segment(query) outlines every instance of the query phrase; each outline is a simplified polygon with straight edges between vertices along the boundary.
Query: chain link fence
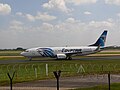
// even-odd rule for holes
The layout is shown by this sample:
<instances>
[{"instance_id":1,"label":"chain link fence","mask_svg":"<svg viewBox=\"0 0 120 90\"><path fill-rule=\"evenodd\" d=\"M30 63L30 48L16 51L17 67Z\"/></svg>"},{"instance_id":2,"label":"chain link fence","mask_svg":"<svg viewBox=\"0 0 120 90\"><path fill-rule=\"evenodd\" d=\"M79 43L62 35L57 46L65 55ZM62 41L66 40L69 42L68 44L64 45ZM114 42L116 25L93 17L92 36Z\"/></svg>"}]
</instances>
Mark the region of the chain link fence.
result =
<instances>
[{"instance_id":1,"label":"chain link fence","mask_svg":"<svg viewBox=\"0 0 120 90\"><path fill-rule=\"evenodd\" d=\"M60 79L61 85L61 87L71 88L75 88L76 87L71 87L71 85L67 86L65 86L66 84L64 83L72 83L72 82L78 85L78 83L80 87L82 87L82 85L81 83L86 83L86 85L83 85L83 86L87 86L87 83L88 83L92 82L94 87L94 85L106 84L107 82L107 75L109 71L112 74L111 77L112 82L120 82L120 64L105 64L101 65L97 64L58 64L60 65L53 64L49 64L45 63L47 64L20 64L0 65L0 84L3 85L8 85L9 83L9 79L7 75L8 71L11 75L15 70L15 75L13 81L13 83L27 81L40 80L45 80L45 84L41 87L45 87L46 84L49 84L53 82L54 80L54 85L50 86L51 87L56 86L55 81L56 83L55 78L53 72L54 71L60 70L62 71L61 76L61 81ZM46 80L44 79L48 79L50 80ZM52 82L51 80L52 78L53 80ZM78 87L75 85L74 85L74 86ZM43 83L42 81L41 83ZM35 87L34 85L33 87ZM0 90L2 90L1 88ZM15 90L17 90L16 88ZM70 78L67 78L68 77ZM78 82L77 81L78 79ZM62 84L63 83L65 84Z\"/></svg>"},{"instance_id":2,"label":"chain link fence","mask_svg":"<svg viewBox=\"0 0 120 90\"><path fill-rule=\"evenodd\" d=\"M16 79L27 78L37 78L41 79L39 78L49 77L53 76L53 71L59 70L63 71L63 75L82 74L87 74L91 73L89 74L93 73L92 74L96 73L94 74L99 73L105 73L109 71L113 73L116 73L120 71L120 64L105 64L101 65L97 64L62 64L58 65L52 64L17 64L13 65L0 65L0 78L3 79L7 79L7 75L6 74L7 72L11 72L16 71Z\"/></svg>"}]
</instances>

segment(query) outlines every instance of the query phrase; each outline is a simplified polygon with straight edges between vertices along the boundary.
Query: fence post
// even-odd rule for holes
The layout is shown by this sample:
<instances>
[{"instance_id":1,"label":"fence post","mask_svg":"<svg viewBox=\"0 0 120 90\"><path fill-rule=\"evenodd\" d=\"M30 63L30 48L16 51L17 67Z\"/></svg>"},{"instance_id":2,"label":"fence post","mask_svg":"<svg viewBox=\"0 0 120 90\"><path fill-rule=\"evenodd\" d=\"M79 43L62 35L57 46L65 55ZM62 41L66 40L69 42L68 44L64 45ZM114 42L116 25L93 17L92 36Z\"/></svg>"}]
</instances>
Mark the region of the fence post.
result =
<instances>
[{"instance_id":1,"label":"fence post","mask_svg":"<svg viewBox=\"0 0 120 90\"><path fill-rule=\"evenodd\" d=\"M48 76L48 64L46 64L46 76Z\"/></svg>"},{"instance_id":2,"label":"fence post","mask_svg":"<svg viewBox=\"0 0 120 90\"><path fill-rule=\"evenodd\" d=\"M107 90L110 90L110 71L108 74L108 81L109 89Z\"/></svg>"},{"instance_id":3,"label":"fence post","mask_svg":"<svg viewBox=\"0 0 120 90\"><path fill-rule=\"evenodd\" d=\"M56 77L57 81L57 90L59 90L59 78L61 73L60 69L59 71L55 71L53 72L55 77Z\"/></svg>"},{"instance_id":4,"label":"fence post","mask_svg":"<svg viewBox=\"0 0 120 90\"><path fill-rule=\"evenodd\" d=\"M8 72L7 74L10 80L10 90L12 90L12 82L15 74L15 70L13 74L12 76L12 78Z\"/></svg>"},{"instance_id":5,"label":"fence post","mask_svg":"<svg viewBox=\"0 0 120 90\"><path fill-rule=\"evenodd\" d=\"M34 68L35 76L37 79L37 68L36 67Z\"/></svg>"}]
</instances>

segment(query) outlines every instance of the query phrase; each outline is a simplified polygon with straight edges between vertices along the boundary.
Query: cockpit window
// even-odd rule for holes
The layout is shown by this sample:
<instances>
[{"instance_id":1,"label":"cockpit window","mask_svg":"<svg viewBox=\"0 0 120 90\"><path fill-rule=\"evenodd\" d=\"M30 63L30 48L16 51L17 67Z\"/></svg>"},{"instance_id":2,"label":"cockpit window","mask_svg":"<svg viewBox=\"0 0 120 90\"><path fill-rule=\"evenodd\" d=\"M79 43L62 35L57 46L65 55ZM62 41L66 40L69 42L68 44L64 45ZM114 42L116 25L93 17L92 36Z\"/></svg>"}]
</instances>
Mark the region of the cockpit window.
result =
<instances>
[{"instance_id":1,"label":"cockpit window","mask_svg":"<svg viewBox=\"0 0 120 90\"><path fill-rule=\"evenodd\" d=\"M25 52L29 52L29 50L25 50Z\"/></svg>"}]
</instances>

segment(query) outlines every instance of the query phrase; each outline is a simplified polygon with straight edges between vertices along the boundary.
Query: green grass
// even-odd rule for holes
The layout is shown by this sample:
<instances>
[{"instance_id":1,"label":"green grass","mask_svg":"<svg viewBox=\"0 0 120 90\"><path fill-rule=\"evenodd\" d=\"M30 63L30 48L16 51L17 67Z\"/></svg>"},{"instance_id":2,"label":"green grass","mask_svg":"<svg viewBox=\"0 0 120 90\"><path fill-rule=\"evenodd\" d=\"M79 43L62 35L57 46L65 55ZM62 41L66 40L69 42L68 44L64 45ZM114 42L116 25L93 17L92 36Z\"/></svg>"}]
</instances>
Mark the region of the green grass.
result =
<instances>
[{"instance_id":1,"label":"green grass","mask_svg":"<svg viewBox=\"0 0 120 90\"><path fill-rule=\"evenodd\" d=\"M0 56L0 60L28 60L28 58L22 57L16 57L18 56L14 57L8 56L9 57Z\"/></svg>"},{"instance_id":2,"label":"green grass","mask_svg":"<svg viewBox=\"0 0 120 90\"><path fill-rule=\"evenodd\" d=\"M62 71L62 76L72 76L84 74L84 75L93 74L97 74L106 73L110 71L112 73L118 73L120 70L120 60L119 58L115 59L106 59L108 60L98 59L96 57L96 60L85 59L83 58L87 58L83 56L81 57L77 56L79 57L75 57L75 58L79 58L81 59L69 60L70 61L64 60L57 60L53 61L53 60L49 58L50 62L49 61L43 62L38 62L34 63L32 62L13 64L8 64L4 65L0 64L0 85L7 85L9 83L8 80L7 72L12 72L16 71L14 79L14 83L19 82L29 81L34 80L45 79L50 78L54 78L53 71L60 70L64 71L63 73ZM27 58L21 57L17 57L19 56L21 51L0 51L0 60L27 60ZM49 68L48 76L46 76L46 73L45 66L47 63ZM48 58L37 58L33 60L48 60ZM85 72L79 70L79 69L81 66L81 64L84 69ZM36 78L35 71L35 67L37 70L37 76ZM5 57L7 56L17 56L15 57ZM109 53L113 53L111 52L106 52L103 54Z\"/></svg>"},{"instance_id":3,"label":"green grass","mask_svg":"<svg viewBox=\"0 0 120 90\"><path fill-rule=\"evenodd\" d=\"M61 76L63 77L66 76L76 76L83 75L96 74L109 73L107 72L111 71L111 73L118 73L120 70L120 60L108 60L110 61L92 60L81 61L79 60L72 61L68 61L62 60L64 61L55 61L39 63L34 63L32 62L26 63L12 64L0 65L0 85L5 85L9 83L8 80L9 80L7 74L8 72L13 73L15 70L16 72L14 79L14 83L18 82L22 82L27 81L43 79L54 78L53 71L59 70L63 71ZM45 70L46 64L48 64L49 71L48 72L48 77L46 74L46 68ZM81 66L81 64L84 69L84 71L79 70L80 65ZM36 78L35 72L35 68L37 71L37 76ZM116 68L115 66L116 64Z\"/></svg>"},{"instance_id":4,"label":"green grass","mask_svg":"<svg viewBox=\"0 0 120 90\"><path fill-rule=\"evenodd\" d=\"M107 51L109 52L98 52L98 54L120 54L120 52L111 52Z\"/></svg>"},{"instance_id":5,"label":"green grass","mask_svg":"<svg viewBox=\"0 0 120 90\"><path fill-rule=\"evenodd\" d=\"M20 56L20 53L23 51L0 51L0 56Z\"/></svg>"},{"instance_id":6,"label":"green grass","mask_svg":"<svg viewBox=\"0 0 120 90\"><path fill-rule=\"evenodd\" d=\"M74 89L72 90L108 90L108 85L103 85L99 86L96 86L88 88L84 88ZM120 90L120 83L115 83L111 84L111 85L110 89L113 90Z\"/></svg>"}]
</instances>

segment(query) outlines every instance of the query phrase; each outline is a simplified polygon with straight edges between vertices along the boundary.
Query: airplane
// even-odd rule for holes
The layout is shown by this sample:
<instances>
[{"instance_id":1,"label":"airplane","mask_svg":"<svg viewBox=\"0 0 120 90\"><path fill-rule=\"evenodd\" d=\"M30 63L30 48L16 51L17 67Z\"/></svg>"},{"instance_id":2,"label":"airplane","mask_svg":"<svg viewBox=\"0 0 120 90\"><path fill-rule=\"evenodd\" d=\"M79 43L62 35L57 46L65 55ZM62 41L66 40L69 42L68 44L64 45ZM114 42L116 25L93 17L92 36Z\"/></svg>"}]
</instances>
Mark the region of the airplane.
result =
<instances>
[{"instance_id":1,"label":"airplane","mask_svg":"<svg viewBox=\"0 0 120 90\"><path fill-rule=\"evenodd\" d=\"M39 47L27 49L25 51L21 52L21 55L25 57L29 58L29 60L32 60L32 58L39 57L49 57L58 59L62 59L71 60L72 58L72 56L79 56L93 54L99 52L104 49L106 40L107 32L107 30L104 30L104 31L94 44L86 46L69 47L65 46L67 47Z\"/></svg>"}]
</instances>

